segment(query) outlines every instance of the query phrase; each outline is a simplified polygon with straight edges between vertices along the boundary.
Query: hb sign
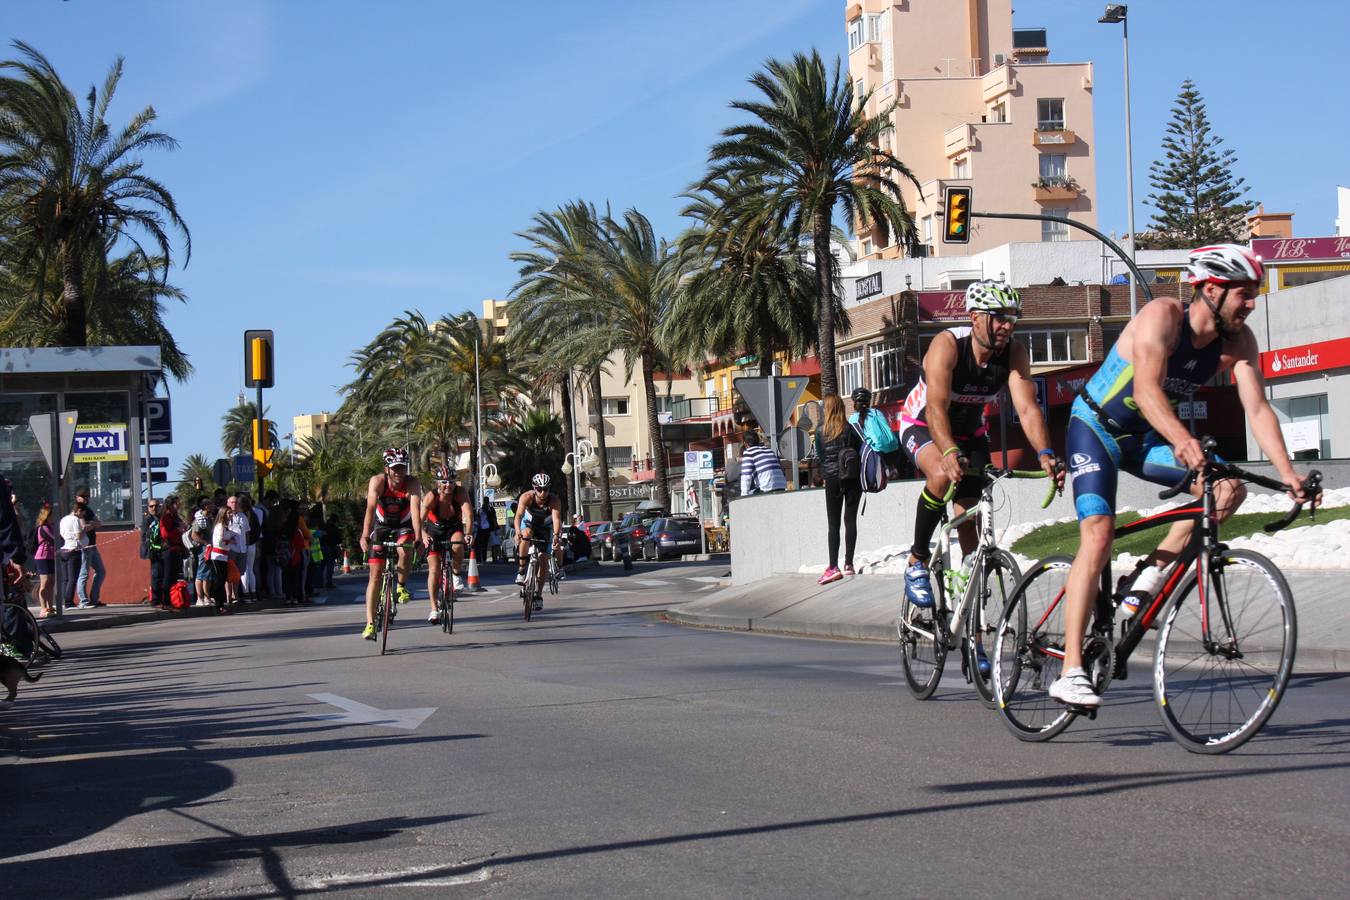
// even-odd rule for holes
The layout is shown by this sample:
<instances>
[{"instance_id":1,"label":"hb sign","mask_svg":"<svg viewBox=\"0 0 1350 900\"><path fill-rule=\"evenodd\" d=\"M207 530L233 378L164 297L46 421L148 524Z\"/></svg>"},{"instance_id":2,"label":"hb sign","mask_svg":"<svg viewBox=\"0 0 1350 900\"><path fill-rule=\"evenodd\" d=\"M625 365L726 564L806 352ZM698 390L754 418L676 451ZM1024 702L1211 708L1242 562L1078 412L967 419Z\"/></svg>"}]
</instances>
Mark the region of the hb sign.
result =
<instances>
[{"instance_id":1,"label":"hb sign","mask_svg":"<svg viewBox=\"0 0 1350 900\"><path fill-rule=\"evenodd\" d=\"M245 330L244 335L244 357L245 386L251 388L272 388L274 383L274 343L272 330Z\"/></svg>"}]
</instances>

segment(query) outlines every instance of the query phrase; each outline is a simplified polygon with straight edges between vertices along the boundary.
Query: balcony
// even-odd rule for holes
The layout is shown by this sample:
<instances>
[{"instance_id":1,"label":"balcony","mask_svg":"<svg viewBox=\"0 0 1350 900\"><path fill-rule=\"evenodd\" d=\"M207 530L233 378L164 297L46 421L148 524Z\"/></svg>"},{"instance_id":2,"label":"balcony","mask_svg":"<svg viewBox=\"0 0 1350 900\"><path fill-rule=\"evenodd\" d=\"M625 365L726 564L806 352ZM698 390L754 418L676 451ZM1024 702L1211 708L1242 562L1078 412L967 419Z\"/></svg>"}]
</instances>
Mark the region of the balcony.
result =
<instances>
[{"instance_id":1,"label":"balcony","mask_svg":"<svg viewBox=\"0 0 1350 900\"><path fill-rule=\"evenodd\" d=\"M720 410L720 402L718 396L707 396L681 399L673 403L671 409L671 421L678 422L692 420L708 420Z\"/></svg>"},{"instance_id":2,"label":"balcony","mask_svg":"<svg viewBox=\"0 0 1350 900\"><path fill-rule=\"evenodd\" d=\"M1062 124L1042 126L1033 132L1033 145L1038 148L1049 147L1057 149L1076 143L1076 134L1071 130L1064 128Z\"/></svg>"},{"instance_id":3,"label":"balcony","mask_svg":"<svg viewBox=\"0 0 1350 900\"><path fill-rule=\"evenodd\" d=\"M973 124L963 124L946 131L944 137L946 157L950 158L956 156L973 148L975 141Z\"/></svg>"},{"instance_id":4,"label":"balcony","mask_svg":"<svg viewBox=\"0 0 1350 900\"><path fill-rule=\"evenodd\" d=\"M1034 198L1037 202L1048 203L1062 203L1075 201L1082 193L1081 188L1071 176L1043 177L1032 183L1034 191Z\"/></svg>"},{"instance_id":5,"label":"balcony","mask_svg":"<svg viewBox=\"0 0 1350 900\"><path fill-rule=\"evenodd\" d=\"M695 440L705 440L711 438L713 433L712 422L722 407L717 396L684 398L673 403L667 421L663 415L660 428L663 442L685 442Z\"/></svg>"},{"instance_id":6,"label":"balcony","mask_svg":"<svg viewBox=\"0 0 1350 900\"><path fill-rule=\"evenodd\" d=\"M1011 93L1015 87L1012 67L1007 65L1000 65L982 77L982 99L986 104L1005 94Z\"/></svg>"}]
</instances>

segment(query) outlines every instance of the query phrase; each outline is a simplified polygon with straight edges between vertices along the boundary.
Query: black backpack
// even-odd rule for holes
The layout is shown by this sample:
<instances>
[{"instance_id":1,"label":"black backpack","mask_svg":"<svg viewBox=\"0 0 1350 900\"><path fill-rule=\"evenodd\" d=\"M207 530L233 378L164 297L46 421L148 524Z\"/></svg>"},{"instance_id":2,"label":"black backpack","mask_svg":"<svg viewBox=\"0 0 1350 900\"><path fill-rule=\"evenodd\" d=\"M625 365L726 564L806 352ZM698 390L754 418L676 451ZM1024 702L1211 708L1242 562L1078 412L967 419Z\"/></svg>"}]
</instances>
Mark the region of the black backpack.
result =
<instances>
[{"instance_id":1,"label":"black backpack","mask_svg":"<svg viewBox=\"0 0 1350 900\"><path fill-rule=\"evenodd\" d=\"M854 480L859 478L860 472L860 459L858 451L846 442L837 452L837 458L838 476L841 481Z\"/></svg>"}]
</instances>

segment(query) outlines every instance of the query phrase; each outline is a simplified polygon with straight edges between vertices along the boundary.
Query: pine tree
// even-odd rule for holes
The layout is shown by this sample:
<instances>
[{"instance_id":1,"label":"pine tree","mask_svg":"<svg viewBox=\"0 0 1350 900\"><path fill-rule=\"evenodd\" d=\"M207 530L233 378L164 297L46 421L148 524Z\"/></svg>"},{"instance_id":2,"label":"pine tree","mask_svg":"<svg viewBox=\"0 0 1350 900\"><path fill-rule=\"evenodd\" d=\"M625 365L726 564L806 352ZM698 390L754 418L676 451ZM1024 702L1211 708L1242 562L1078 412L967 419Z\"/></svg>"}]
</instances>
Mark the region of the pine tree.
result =
<instances>
[{"instance_id":1,"label":"pine tree","mask_svg":"<svg viewBox=\"0 0 1350 900\"><path fill-rule=\"evenodd\" d=\"M1255 204L1242 198L1247 191L1244 179L1232 174L1237 157L1234 149L1222 149L1223 139L1212 133L1204 102L1193 81L1187 79L1183 83L1162 142L1164 157L1151 164L1150 182L1155 192L1147 200L1156 210L1150 224L1151 234L1139 235L1138 246L1157 248L1193 247L1218 242L1236 242L1246 237L1246 218Z\"/></svg>"}]
</instances>

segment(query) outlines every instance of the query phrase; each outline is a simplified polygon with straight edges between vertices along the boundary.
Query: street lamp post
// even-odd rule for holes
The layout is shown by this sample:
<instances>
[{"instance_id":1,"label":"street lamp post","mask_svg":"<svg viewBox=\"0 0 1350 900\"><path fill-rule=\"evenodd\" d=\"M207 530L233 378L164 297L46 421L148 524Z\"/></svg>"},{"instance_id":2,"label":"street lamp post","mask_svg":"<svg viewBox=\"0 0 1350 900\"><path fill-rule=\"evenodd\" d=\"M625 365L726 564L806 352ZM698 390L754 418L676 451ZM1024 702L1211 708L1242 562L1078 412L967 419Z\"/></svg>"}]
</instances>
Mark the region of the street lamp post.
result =
<instances>
[{"instance_id":1,"label":"street lamp post","mask_svg":"<svg viewBox=\"0 0 1350 900\"><path fill-rule=\"evenodd\" d=\"M1124 64L1125 120L1126 162L1128 206L1129 250L1131 262L1136 262L1135 205L1133 179L1129 58L1128 46L1128 4L1108 4L1103 15L1098 21L1103 24L1122 24ZM1137 283L1135 275L1132 270L1129 275L1131 318L1137 313Z\"/></svg>"}]
</instances>

